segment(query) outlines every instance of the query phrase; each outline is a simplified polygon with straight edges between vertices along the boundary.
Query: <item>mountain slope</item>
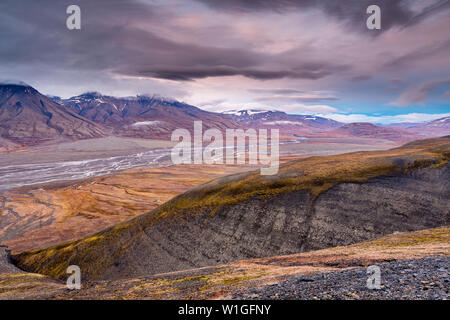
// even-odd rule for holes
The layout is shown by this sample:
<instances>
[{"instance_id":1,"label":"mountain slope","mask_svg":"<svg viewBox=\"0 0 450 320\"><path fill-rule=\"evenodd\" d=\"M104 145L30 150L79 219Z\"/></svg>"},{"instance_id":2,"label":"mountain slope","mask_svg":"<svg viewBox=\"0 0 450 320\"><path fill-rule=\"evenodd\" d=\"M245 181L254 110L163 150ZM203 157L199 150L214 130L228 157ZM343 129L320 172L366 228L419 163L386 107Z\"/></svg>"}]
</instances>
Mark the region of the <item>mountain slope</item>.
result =
<instances>
[{"instance_id":1,"label":"mountain slope","mask_svg":"<svg viewBox=\"0 0 450 320\"><path fill-rule=\"evenodd\" d=\"M0 85L0 136L5 139L13 143L20 145L33 145L45 142L68 139L73 140L100 137L105 135L101 127L90 121L74 113L62 106L49 99L31 87L23 85Z\"/></svg>"},{"instance_id":2,"label":"mountain slope","mask_svg":"<svg viewBox=\"0 0 450 320\"><path fill-rule=\"evenodd\" d=\"M120 98L102 95L98 93L92 92L61 101L61 103L74 112L95 122L113 129L113 133L118 135L138 137L170 139L172 131L178 128L184 128L192 131L194 121L203 121L203 129L216 128L223 130L230 128L240 128L239 123L233 120L232 117L205 111L193 106L173 100L166 99L158 97L141 96L125 98Z\"/></svg>"},{"instance_id":3,"label":"mountain slope","mask_svg":"<svg viewBox=\"0 0 450 320\"><path fill-rule=\"evenodd\" d=\"M259 171L234 175L207 183L178 196L155 210L124 223L119 224L89 237L46 249L23 253L13 256L19 267L25 270L42 273L61 279L66 276L66 268L72 264L80 266L85 279L111 279L153 274L219 264L242 259L295 253L354 243L375 238L397 231L409 231L446 225L450 222L450 167L447 162L450 157L450 136L445 138L419 141L389 151L362 152L326 157L313 157L284 164L277 176L260 176Z\"/></svg>"}]
</instances>

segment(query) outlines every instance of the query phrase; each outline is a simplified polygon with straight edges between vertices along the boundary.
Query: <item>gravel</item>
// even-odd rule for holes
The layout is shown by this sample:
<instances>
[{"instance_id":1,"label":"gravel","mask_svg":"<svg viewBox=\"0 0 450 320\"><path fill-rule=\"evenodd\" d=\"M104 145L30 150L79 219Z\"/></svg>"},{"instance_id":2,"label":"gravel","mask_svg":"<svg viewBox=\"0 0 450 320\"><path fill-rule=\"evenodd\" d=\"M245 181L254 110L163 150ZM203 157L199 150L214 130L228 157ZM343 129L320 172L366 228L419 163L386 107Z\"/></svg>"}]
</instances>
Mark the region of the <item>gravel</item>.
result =
<instances>
[{"instance_id":1,"label":"gravel","mask_svg":"<svg viewBox=\"0 0 450 320\"><path fill-rule=\"evenodd\" d=\"M448 299L450 284L449 272L450 268L450 257L440 257L438 258L428 258L397 261L379 265L381 273L381 284L380 289L369 289L366 285L367 279L370 275L366 274L368 268L357 268L344 271L320 274L309 276L299 276L280 283L234 293L232 299L252 299L257 300L268 299L285 300L289 299L310 300L326 299L337 300L359 299L370 300L374 299L387 300L393 299L398 300L437 300Z\"/></svg>"}]
</instances>

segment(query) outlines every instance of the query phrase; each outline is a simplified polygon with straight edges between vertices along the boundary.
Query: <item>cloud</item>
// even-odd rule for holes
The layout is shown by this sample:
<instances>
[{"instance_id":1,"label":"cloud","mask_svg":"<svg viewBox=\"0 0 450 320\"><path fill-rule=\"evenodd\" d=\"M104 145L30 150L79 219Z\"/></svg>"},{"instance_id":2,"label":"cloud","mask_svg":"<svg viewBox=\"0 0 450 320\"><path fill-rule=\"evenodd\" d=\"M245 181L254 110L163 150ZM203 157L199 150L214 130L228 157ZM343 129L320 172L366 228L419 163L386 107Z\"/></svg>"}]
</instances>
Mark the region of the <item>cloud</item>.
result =
<instances>
[{"instance_id":1,"label":"cloud","mask_svg":"<svg viewBox=\"0 0 450 320\"><path fill-rule=\"evenodd\" d=\"M297 103L301 102L306 103L316 102L335 101L340 99L334 95L324 91L310 91L308 92L303 90L291 89L251 89L247 91L259 94L263 96L253 98L254 101L270 103L276 104Z\"/></svg>"},{"instance_id":2,"label":"cloud","mask_svg":"<svg viewBox=\"0 0 450 320\"><path fill-rule=\"evenodd\" d=\"M24 82L19 80L7 79L1 79L0 77L0 85L13 85L26 86L30 86L30 85Z\"/></svg>"},{"instance_id":3,"label":"cloud","mask_svg":"<svg viewBox=\"0 0 450 320\"><path fill-rule=\"evenodd\" d=\"M412 123L416 123L435 120L441 118L450 116L450 113L436 114L412 113L405 114L390 116L374 116L362 114L327 114L323 116L341 122L345 123L360 122L368 122L376 124L388 124L406 122Z\"/></svg>"},{"instance_id":4,"label":"cloud","mask_svg":"<svg viewBox=\"0 0 450 320\"><path fill-rule=\"evenodd\" d=\"M326 65L319 67L311 67L306 64L300 68L292 70L278 69L280 70L264 70L253 68L239 68L231 66L200 66L196 67L180 66L179 67L175 66L161 67L157 66L152 68L139 70L132 72L121 70L121 72L131 74L171 80L186 81L211 77L236 76L242 76L253 79L262 80L269 80L286 78L297 79L303 79L316 80L332 74L333 73L332 68L328 69Z\"/></svg>"},{"instance_id":5,"label":"cloud","mask_svg":"<svg viewBox=\"0 0 450 320\"><path fill-rule=\"evenodd\" d=\"M375 4L373 0L352 0L348 1L324 0L285 0L281 1L265 0L229 0L225 1L221 0L198 0L216 9L221 10L236 11L250 13L254 11L262 11L287 12L293 10L305 10L318 9L330 16L349 25L357 31L367 31L365 24L366 10L368 6ZM395 26L402 26L404 27L413 25L432 15L450 7L450 1L444 0L432 2L428 5L422 6L418 11L413 10L402 0L379 0L375 3L381 8L382 16L382 31L385 31Z\"/></svg>"},{"instance_id":6,"label":"cloud","mask_svg":"<svg viewBox=\"0 0 450 320\"><path fill-rule=\"evenodd\" d=\"M446 90L448 91L444 92L443 96L445 99L449 99L450 101L450 90Z\"/></svg>"},{"instance_id":7,"label":"cloud","mask_svg":"<svg viewBox=\"0 0 450 320\"><path fill-rule=\"evenodd\" d=\"M431 92L436 89L442 86L450 85L450 77L449 79L445 79L433 81L429 81L416 86L411 87L404 92L394 101L389 103L389 105L396 106L406 106L411 105L422 104L426 102Z\"/></svg>"},{"instance_id":8,"label":"cloud","mask_svg":"<svg viewBox=\"0 0 450 320\"><path fill-rule=\"evenodd\" d=\"M288 103L273 105L275 104L268 104L260 102L232 103L228 101L219 100L214 101L210 101L194 104L200 106L204 109L211 111L218 112L233 110L251 109L258 110L273 110L282 111L287 113L298 114L329 114L339 112L336 108L326 105L311 105L299 103Z\"/></svg>"},{"instance_id":9,"label":"cloud","mask_svg":"<svg viewBox=\"0 0 450 320\"><path fill-rule=\"evenodd\" d=\"M73 69L108 72L122 75L180 81L188 81L210 77L241 76L256 80L293 79L317 80L343 70L343 66L324 60L314 59L286 60L282 55L270 54L243 46L239 43L229 43L225 46L201 44L197 41L185 42L167 36L160 30L162 25L169 29L174 27L170 23L177 14L137 0L114 1L78 1L86 21L79 32L70 32L64 27L65 7L63 1L54 6L47 0L44 4L26 1L26 5L5 0L0 6L0 29L9 34L8 41L0 41L0 59L10 66L20 64L41 65L50 68ZM34 14L47 3L45 17ZM39 31L39 37L31 36L30 24ZM10 21L16 22L12 28Z\"/></svg>"},{"instance_id":10,"label":"cloud","mask_svg":"<svg viewBox=\"0 0 450 320\"><path fill-rule=\"evenodd\" d=\"M283 89L279 88L281 89L248 89L249 92L253 93L272 94L288 95L289 94L302 94L306 92L303 90L293 89L285 88L287 89Z\"/></svg>"},{"instance_id":11,"label":"cloud","mask_svg":"<svg viewBox=\"0 0 450 320\"><path fill-rule=\"evenodd\" d=\"M227 100L225 99L213 99L215 100L204 101L196 103L195 104L197 107L202 108L207 110L210 109L217 109L217 106L219 106L227 102Z\"/></svg>"},{"instance_id":12,"label":"cloud","mask_svg":"<svg viewBox=\"0 0 450 320\"><path fill-rule=\"evenodd\" d=\"M108 72L121 75L179 81L189 81L211 77L240 76L257 80L296 79L316 80L342 71L344 66L324 60L304 57L297 59L287 59L281 54L272 54L244 46L241 41L231 41L225 45L202 43L197 40L174 39L170 30L178 31L184 27L171 25L171 21L179 15L162 6L151 5L137 0L111 1L78 1L86 22L78 32L67 31L64 24L65 14L64 0L56 5L47 1L37 3L30 1L18 4L9 0L4 0L0 6L0 30L9 35L8 39L0 42L0 59L12 67L17 64L40 65L44 67L53 68ZM46 11L44 16L33 14L45 5ZM39 37L31 35L31 25L39 31ZM204 36L210 39L213 35L204 30ZM186 27L197 31L195 25Z\"/></svg>"},{"instance_id":13,"label":"cloud","mask_svg":"<svg viewBox=\"0 0 450 320\"><path fill-rule=\"evenodd\" d=\"M284 102L282 103L291 102L307 102L311 103L311 102L334 101L338 100L340 99L334 96L326 96L310 94L303 94L301 95L291 95L285 96L281 95L267 96L254 98L255 101L266 102L279 103Z\"/></svg>"},{"instance_id":14,"label":"cloud","mask_svg":"<svg viewBox=\"0 0 450 320\"><path fill-rule=\"evenodd\" d=\"M384 64L384 68L391 70L396 70L410 66L413 66L419 62L425 60L430 60L430 57L440 54L447 54L450 49L450 40L443 42L440 41L431 45L428 44L418 49L409 52L398 57L392 59L388 61Z\"/></svg>"},{"instance_id":15,"label":"cloud","mask_svg":"<svg viewBox=\"0 0 450 320\"><path fill-rule=\"evenodd\" d=\"M369 80L373 77L369 75L360 75L358 76L354 76L350 78L350 81L357 82Z\"/></svg>"},{"instance_id":16,"label":"cloud","mask_svg":"<svg viewBox=\"0 0 450 320\"><path fill-rule=\"evenodd\" d=\"M450 12L441 10L448 1L434 0L381 0L383 33L371 38L365 33L348 31L348 26L365 29L365 7L369 0L305 0L301 1L287 0L222 1L208 0L76 0L82 11L82 30L70 31L65 27L66 9L74 1L66 0L1 0L0 6L0 73L3 77L23 80L45 93L61 96L75 95L84 91L97 90L113 95L132 95L144 93L155 93L195 102L225 100L234 106L265 105L270 107L297 104L326 105L339 99L340 104L358 105L356 113L370 112L371 106L394 100L393 91L386 91L386 78L414 79L417 83L425 82L433 77L445 79L450 76L444 67L450 63L450 46L446 46L450 24ZM439 106L432 111L439 113L443 107Z\"/></svg>"},{"instance_id":17,"label":"cloud","mask_svg":"<svg viewBox=\"0 0 450 320\"><path fill-rule=\"evenodd\" d=\"M390 83L397 84L401 84L405 82L405 80L400 78L391 78L388 80Z\"/></svg>"},{"instance_id":18,"label":"cloud","mask_svg":"<svg viewBox=\"0 0 450 320\"><path fill-rule=\"evenodd\" d=\"M284 112L291 113L296 113L317 114L328 114L333 113L339 111L335 108L327 105L311 105L297 104L294 104L290 105L285 105L277 107L277 110L286 111Z\"/></svg>"}]
</instances>

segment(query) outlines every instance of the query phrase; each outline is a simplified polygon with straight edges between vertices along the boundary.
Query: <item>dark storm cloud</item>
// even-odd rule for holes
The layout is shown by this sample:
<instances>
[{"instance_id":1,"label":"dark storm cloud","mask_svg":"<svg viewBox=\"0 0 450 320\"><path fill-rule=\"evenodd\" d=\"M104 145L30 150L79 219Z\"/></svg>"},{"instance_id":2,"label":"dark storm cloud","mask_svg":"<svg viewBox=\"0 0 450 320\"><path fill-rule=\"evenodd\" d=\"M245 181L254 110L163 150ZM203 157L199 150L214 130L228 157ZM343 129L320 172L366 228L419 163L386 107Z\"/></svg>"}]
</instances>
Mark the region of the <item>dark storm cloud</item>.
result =
<instances>
[{"instance_id":1,"label":"dark storm cloud","mask_svg":"<svg viewBox=\"0 0 450 320\"><path fill-rule=\"evenodd\" d=\"M165 79L185 81L209 77L226 76L242 76L254 79L263 80L268 80L285 78L317 80L333 73L334 68L330 67L329 69L325 66L321 68L310 68L306 65L296 70L263 70L244 68L239 68L227 66L212 66L206 67L202 66L196 67L176 67L156 68L148 70L142 70L131 74L137 75L148 76Z\"/></svg>"},{"instance_id":2,"label":"dark storm cloud","mask_svg":"<svg viewBox=\"0 0 450 320\"><path fill-rule=\"evenodd\" d=\"M209 6L219 10L240 11L244 12L261 11L273 11L282 13L293 9L304 10L312 9L316 8L323 11L328 15L344 22L355 28L359 31L367 30L365 17L367 16L366 11L368 6L375 4L381 8L382 16L382 31L387 30L394 26L407 26L415 24L439 11L450 7L450 0L441 0L434 4L427 6L419 12L415 12L410 9L412 1L404 0L303 0L284 0L280 1L266 0L197 0Z\"/></svg>"},{"instance_id":3,"label":"dark storm cloud","mask_svg":"<svg viewBox=\"0 0 450 320\"><path fill-rule=\"evenodd\" d=\"M294 64L280 56L266 54L247 48L233 48L232 44L226 47L215 47L202 44L176 41L157 34L152 25L165 25L175 16L170 11L135 0L123 0L75 1L82 9L82 30L68 31L65 26L66 8L74 1L21 1L3 0L0 4L0 58L3 64L24 66L31 65L64 69L72 69L94 71L105 71L122 75L165 79L183 81L213 77L238 75L254 79L265 80L286 78L299 79L319 79L339 71L340 67L327 62L303 60ZM142 28L143 25L149 26L149 20L153 24L148 28ZM271 68L266 67L270 62Z\"/></svg>"}]
</instances>

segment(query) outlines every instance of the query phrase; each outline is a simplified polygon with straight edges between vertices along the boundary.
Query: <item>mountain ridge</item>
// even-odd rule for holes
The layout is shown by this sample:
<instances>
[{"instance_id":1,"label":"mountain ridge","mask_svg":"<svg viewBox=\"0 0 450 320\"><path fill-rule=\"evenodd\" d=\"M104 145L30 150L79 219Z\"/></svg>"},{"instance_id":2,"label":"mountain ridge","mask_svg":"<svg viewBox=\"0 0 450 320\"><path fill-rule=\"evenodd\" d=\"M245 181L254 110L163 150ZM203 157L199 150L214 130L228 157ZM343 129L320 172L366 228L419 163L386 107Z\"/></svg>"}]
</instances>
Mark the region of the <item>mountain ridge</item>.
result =
<instances>
[{"instance_id":1,"label":"mountain ridge","mask_svg":"<svg viewBox=\"0 0 450 320\"><path fill-rule=\"evenodd\" d=\"M0 86L0 150L12 150L25 146L31 146L44 143L56 143L62 141L94 138L108 135L169 140L174 129L183 128L193 132L193 121L202 121L204 129L216 128L223 132L227 129L279 129L281 141L292 141L302 137L336 137L377 138L389 140L399 144L425 137L434 137L450 134L450 117L417 124L377 125L366 123L343 123L319 116L290 114L282 111L253 109L231 110L220 113L207 111L176 100L155 95L140 95L133 97L117 97L105 95L95 91L88 92L66 99L55 96L46 97L30 86L22 84L5 84Z\"/></svg>"},{"instance_id":2,"label":"mountain ridge","mask_svg":"<svg viewBox=\"0 0 450 320\"><path fill-rule=\"evenodd\" d=\"M238 128L241 126L230 117L224 117L217 113L209 112L188 104L171 99L165 98L155 95L151 96L143 95L139 95L135 97L124 97L122 98L102 95L96 92L87 93L67 99L60 100L63 105L82 116L92 120L112 129L114 134L119 135L146 138L158 138L170 140L171 134L175 129L181 128L185 128L191 131L193 126L193 121L202 121L204 129L215 128L220 130L224 130L228 128Z\"/></svg>"}]
</instances>

